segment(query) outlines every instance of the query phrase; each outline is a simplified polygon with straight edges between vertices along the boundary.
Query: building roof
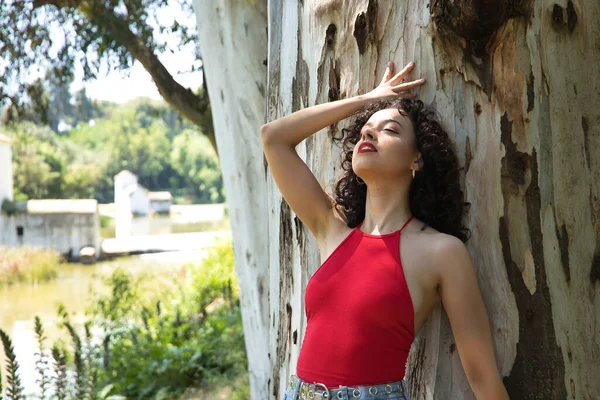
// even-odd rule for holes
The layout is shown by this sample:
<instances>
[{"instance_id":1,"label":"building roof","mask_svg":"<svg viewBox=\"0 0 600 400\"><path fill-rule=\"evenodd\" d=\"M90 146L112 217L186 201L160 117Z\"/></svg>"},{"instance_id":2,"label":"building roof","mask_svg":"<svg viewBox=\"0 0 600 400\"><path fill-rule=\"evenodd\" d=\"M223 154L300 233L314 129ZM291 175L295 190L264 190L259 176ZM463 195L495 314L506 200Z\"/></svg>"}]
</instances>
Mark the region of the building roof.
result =
<instances>
[{"instance_id":1,"label":"building roof","mask_svg":"<svg viewBox=\"0 0 600 400\"><path fill-rule=\"evenodd\" d=\"M9 137L0 133L0 143L3 142L7 143L11 143L12 141L13 140Z\"/></svg>"},{"instance_id":2,"label":"building roof","mask_svg":"<svg viewBox=\"0 0 600 400\"><path fill-rule=\"evenodd\" d=\"M96 214L98 207L98 202L94 199L85 199L67 200L54 199L50 200L31 200L27 201L27 214Z\"/></svg>"},{"instance_id":3,"label":"building roof","mask_svg":"<svg viewBox=\"0 0 600 400\"><path fill-rule=\"evenodd\" d=\"M115 178L128 175L132 176L137 177L137 175L128 170L123 170L114 176Z\"/></svg>"},{"instance_id":4,"label":"building roof","mask_svg":"<svg viewBox=\"0 0 600 400\"><path fill-rule=\"evenodd\" d=\"M166 191L158 191L156 192L149 192L149 199L152 201L168 201L172 200L172 196L170 192Z\"/></svg>"},{"instance_id":5,"label":"building roof","mask_svg":"<svg viewBox=\"0 0 600 400\"><path fill-rule=\"evenodd\" d=\"M128 196L130 196L134 193L139 190L141 190L147 193L149 191L141 185L137 183L133 183L133 184L128 185L123 188L124 193Z\"/></svg>"}]
</instances>

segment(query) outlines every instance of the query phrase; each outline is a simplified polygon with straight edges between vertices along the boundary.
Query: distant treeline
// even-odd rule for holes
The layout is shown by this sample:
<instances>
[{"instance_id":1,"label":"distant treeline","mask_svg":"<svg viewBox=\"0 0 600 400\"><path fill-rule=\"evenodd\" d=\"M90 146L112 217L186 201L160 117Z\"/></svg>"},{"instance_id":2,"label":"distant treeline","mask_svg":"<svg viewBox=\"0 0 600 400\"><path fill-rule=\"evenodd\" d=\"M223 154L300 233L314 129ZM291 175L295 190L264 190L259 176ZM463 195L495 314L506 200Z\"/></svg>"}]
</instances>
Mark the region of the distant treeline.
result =
<instances>
[{"instance_id":1,"label":"distant treeline","mask_svg":"<svg viewBox=\"0 0 600 400\"><path fill-rule=\"evenodd\" d=\"M177 202L213 203L226 201L218 159L209 142L196 127L181 118L163 102L140 98L123 105L113 103L90 101L83 91L77 93L74 100L49 102L42 121L38 112L22 113L18 121L7 117L11 110L5 110L3 131L13 138L13 156L15 199L20 200L34 198L94 198L103 203L114 201L113 176L125 168L138 175L139 182L149 190L169 190Z\"/></svg>"}]
</instances>

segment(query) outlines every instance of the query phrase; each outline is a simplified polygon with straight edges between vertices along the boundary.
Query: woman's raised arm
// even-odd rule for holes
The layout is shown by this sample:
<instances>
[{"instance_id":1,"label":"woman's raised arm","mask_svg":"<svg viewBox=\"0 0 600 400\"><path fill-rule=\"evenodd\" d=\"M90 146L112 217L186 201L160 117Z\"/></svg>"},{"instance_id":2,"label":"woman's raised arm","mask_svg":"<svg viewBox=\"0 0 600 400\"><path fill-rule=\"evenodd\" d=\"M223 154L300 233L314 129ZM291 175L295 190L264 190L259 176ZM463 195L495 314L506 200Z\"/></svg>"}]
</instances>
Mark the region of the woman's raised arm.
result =
<instances>
[{"instance_id":1,"label":"woman's raised arm","mask_svg":"<svg viewBox=\"0 0 600 400\"><path fill-rule=\"evenodd\" d=\"M423 84L424 79L401 84L402 79L411 71L415 64L410 64L393 77L393 64L390 63L379 86L367 94L310 107L298 111L263 125L260 130L262 144L269 167L276 183L284 198L298 217L308 228L319 241L325 234L334 215L332 198L326 193L310 170L296 152L295 147L305 139L320 130L350 116L364 108L370 102L379 99L402 96L413 97L412 89Z\"/></svg>"}]
</instances>

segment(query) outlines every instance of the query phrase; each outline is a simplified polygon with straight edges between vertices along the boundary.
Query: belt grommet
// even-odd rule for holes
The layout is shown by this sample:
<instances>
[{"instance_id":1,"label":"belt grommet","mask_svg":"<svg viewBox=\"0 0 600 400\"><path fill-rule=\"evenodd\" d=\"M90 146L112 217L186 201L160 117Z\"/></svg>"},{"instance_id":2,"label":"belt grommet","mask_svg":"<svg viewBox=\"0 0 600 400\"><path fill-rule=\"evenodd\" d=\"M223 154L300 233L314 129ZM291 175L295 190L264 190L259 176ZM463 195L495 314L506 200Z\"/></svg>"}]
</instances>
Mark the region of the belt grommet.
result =
<instances>
[{"instance_id":1,"label":"belt grommet","mask_svg":"<svg viewBox=\"0 0 600 400\"><path fill-rule=\"evenodd\" d=\"M342 391L340 390L337 394L337 399L342 400L343 398Z\"/></svg>"},{"instance_id":2,"label":"belt grommet","mask_svg":"<svg viewBox=\"0 0 600 400\"><path fill-rule=\"evenodd\" d=\"M353 397L355 398L359 398L361 394L360 390L356 389L354 389L353 392Z\"/></svg>"},{"instance_id":3,"label":"belt grommet","mask_svg":"<svg viewBox=\"0 0 600 400\"><path fill-rule=\"evenodd\" d=\"M388 384L388 385L385 386L385 390L387 394L388 392L388 394L392 392L393 390L392 386Z\"/></svg>"},{"instance_id":4,"label":"belt grommet","mask_svg":"<svg viewBox=\"0 0 600 400\"><path fill-rule=\"evenodd\" d=\"M378 390L378 388L374 386L373 386L371 387L370 387L368 391L370 392L368 393L374 396L377 394Z\"/></svg>"}]
</instances>

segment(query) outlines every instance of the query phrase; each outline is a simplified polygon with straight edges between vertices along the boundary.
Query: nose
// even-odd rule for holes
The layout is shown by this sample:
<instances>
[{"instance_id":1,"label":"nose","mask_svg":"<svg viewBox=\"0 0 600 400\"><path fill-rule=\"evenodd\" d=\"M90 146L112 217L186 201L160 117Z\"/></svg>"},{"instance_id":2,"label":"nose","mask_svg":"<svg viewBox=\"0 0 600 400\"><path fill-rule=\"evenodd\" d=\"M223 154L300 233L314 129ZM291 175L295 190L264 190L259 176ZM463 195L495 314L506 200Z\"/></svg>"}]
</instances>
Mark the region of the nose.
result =
<instances>
[{"instance_id":1,"label":"nose","mask_svg":"<svg viewBox=\"0 0 600 400\"><path fill-rule=\"evenodd\" d=\"M361 133L361 137L363 141L368 140L366 139L374 140L375 138L375 136L371 129L364 127Z\"/></svg>"}]
</instances>

